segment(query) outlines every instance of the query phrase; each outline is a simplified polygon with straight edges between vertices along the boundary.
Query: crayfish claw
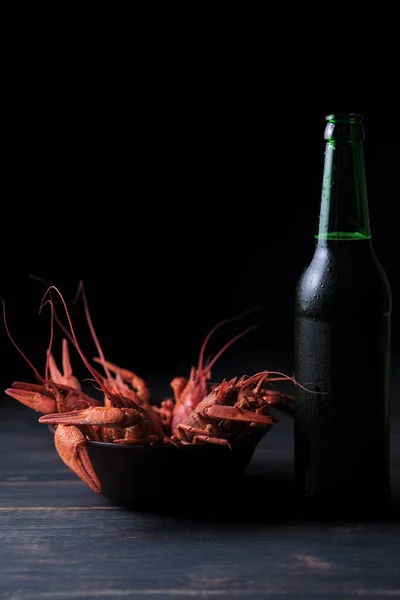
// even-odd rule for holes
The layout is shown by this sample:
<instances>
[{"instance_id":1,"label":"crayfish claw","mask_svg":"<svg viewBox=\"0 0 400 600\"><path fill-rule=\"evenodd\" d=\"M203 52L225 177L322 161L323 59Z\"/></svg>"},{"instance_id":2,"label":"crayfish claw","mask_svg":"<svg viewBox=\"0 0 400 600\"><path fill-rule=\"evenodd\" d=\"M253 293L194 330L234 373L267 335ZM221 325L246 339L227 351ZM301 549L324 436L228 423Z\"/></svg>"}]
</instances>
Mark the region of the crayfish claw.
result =
<instances>
[{"instance_id":1,"label":"crayfish claw","mask_svg":"<svg viewBox=\"0 0 400 600\"><path fill-rule=\"evenodd\" d=\"M38 422L48 424L79 425L92 425L116 427L123 427L129 423L130 417L133 409L106 408L102 406L93 406L86 409L70 411L62 413L48 414L41 417Z\"/></svg>"},{"instance_id":2,"label":"crayfish claw","mask_svg":"<svg viewBox=\"0 0 400 600\"><path fill-rule=\"evenodd\" d=\"M251 423L257 423L265 425L271 425L275 423L275 420L269 415L264 415L248 410L233 406L219 405L211 405L213 406L206 407L204 411L206 416L215 419L228 419L234 421L239 421Z\"/></svg>"},{"instance_id":3,"label":"crayfish claw","mask_svg":"<svg viewBox=\"0 0 400 600\"><path fill-rule=\"evenodd\" d=\"M81 392L81 386L78 379L73 374L68 347L68 342L66 338L63 338L62 343L62 357L63 373L59 370L53 355L49 350L48 356L50 375L51 379L56 383L66 385Z\"/></svg>"},{"instance_id":4,"label":"crayfish claw","mask_svg":"<svg viewBox=\"0 0 400 600\"><path fill-rule=\"evenodd\" d=\"M5 392L7 395L17 400L22 404L38 412L45 413L54 413L57 409L57 405L54 397L51 397L44 386L36 384L29 384L22 382L14 382L11 388L7 388Z\"/></svg>"},{"instance_id":5,"label":"crayfish claw","mask_svg":"<svg viewBox=\"0 0 400 600\"><path fill-rule=\"evenodd\" d=\"M101 493L101 484L94 470L90 460L86 444L86 439L82 432L77 427L71 426L58 425L56 429L54 438L56 449L60 457L66 466L74 472L82 481L88 485L91 490L97 493Z\"/></svg>"}]
</instances>

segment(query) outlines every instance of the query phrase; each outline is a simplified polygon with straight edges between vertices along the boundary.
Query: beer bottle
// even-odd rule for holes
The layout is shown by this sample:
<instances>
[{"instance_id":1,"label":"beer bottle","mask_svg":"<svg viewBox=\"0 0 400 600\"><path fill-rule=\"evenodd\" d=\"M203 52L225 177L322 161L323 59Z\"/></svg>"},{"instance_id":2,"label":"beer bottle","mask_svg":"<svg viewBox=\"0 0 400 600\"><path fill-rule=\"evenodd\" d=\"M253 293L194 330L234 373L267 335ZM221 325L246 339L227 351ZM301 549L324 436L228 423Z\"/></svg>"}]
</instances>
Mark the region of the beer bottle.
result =
<instances>
[{"instance_id":1,"label":"beer bottle","mask_svg":"<svg viewBox=\"0 0 400 600\"><path fill-rule=\"evenodd\" d=\"M297 387L297 400L295 410L295 486L306 505L336 510L353 509L362 512L366 509L386 505L390 492L389 451L389 414L391 295L388 279L374 252L371 236L363 154L364 133L361 114L333 114L327 116L325 157L318 231L312 260L301 275L297 284L295 298L295 375L298 382L308 390Z\"/></svg>"}]
</instances>

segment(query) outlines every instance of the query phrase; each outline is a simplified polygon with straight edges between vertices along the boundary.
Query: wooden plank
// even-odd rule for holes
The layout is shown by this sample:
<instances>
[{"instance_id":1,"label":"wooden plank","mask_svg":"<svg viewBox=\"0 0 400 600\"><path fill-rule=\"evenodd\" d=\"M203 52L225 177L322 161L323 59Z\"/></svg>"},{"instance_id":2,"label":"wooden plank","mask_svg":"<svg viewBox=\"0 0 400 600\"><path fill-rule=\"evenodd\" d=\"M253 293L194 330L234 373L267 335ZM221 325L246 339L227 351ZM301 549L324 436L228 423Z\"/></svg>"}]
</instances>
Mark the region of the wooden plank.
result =
<instances>
[{"instance_id":1,"label":"wooden plank","mask_svg":"<svg viewBox=\"0 0 400 600\"><path fill-rule=\"evenodd\" d=\"M62 510L46 512L19 512L7 515L0 513L0 546L8 550L1 555L0 572L0 590L9 593L11 598L80 597L114 597L118 594L166 597L183 596L241 596L283 595L297 598L299 591L306 590L310 598L323 595L352 597L369 596L380 591L381 597L392 597L400 591L399 550L400 524L343 526L298 525L242 526L188 521L119 511L110 513L102 511L66 511Z\"/></svg>"}]
</instances>

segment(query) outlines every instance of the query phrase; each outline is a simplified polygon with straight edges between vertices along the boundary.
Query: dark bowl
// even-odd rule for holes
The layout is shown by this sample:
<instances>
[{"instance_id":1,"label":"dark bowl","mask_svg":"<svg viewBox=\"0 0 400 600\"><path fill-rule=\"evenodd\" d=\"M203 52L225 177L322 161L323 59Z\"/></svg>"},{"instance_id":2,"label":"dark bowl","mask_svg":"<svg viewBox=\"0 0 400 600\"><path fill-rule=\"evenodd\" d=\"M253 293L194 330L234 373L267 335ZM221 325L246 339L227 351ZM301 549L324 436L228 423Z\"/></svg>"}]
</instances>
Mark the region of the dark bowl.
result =
<instances>
[{"instance_id":1,"label":"dark bowl","mask_svg":"<svg viewBox=\"0 0 400 600\"><path fill-rule=\"evenodd\" d=\"M187 503L192 506L212 502L220 502L234 491L251 460L256 446L266 432L266 428L260 428L231 448L208 443L177 446L170 445L125 445L97 442L87 442L90 459L101 484L103 496L113 505L152 510L166 510L183 506Z\"/></svg>"},{"instance_id":2,"label":"dark bowl","mask_svg":"<svg viewBox=\"0 0 400 600\"><path fill-rule=\"evenodd\" d=\"M213 502L221 502L233 493L252 458L256 446L271 427L253 428L250 434L243 438L230 448L209 443L204 443L185 445L124 445L91 441L87 441L87 447L90 459L101 485L101 493L111 504L129 508L162 511L180 510L188 504L192 509L199 505L208 506L211 498ZM55 430L54 426L49 426L50 433L54 434Z\"/></svg>"},{"instance_id":3,"label":"dark bowl","mask_svg":"<svg viewBox=\"0 0 400 600\"><path fill-rule=\"evenodd\" d=\"M175 446L171 445L125 445L88 441L87 446L90 459L101 485L101 493L111 504L130 508L161 511L180 510L186 506L194 508L200 504L209 507L211 499L213 503L221 502L233 493L251 460L256 446L270 428L253 428L251 433L235 444L232 449L208 443ZM55 428L49 425L50 432L54 435Z\"/></svg>"}]
</instances>

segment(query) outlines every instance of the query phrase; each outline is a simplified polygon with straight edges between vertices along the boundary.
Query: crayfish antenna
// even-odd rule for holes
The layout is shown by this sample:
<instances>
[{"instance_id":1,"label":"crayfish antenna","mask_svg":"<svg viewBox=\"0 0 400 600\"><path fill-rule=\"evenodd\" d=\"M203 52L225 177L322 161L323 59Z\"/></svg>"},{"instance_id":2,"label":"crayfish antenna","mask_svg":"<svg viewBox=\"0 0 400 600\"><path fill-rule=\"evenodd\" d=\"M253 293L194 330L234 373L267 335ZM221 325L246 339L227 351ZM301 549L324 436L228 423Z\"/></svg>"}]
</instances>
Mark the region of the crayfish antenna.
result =
<instances>
[{"instance_id":1,"label":"crayfish antenna","mask_svg":"<svg viewBox=\"0 0 400 600\"><path fill-rule=\"evenodd\" d=\"M0 297L3 307L3 319L6 333L11 342L16 349L24 359L34 372L37 380L44 384L45 379L41 376L39 372L19 347L12 337L10 332L8 326L6 318L6 311L4 299Z\"/></svg>"},{"instance_id":2,"label":"crayfish antenna","mask_svg":"<svg viewBox=\"0 0 400 600\"><path fill-rule=\"evenodd\" d=\"M83 280L80 280L77 292L73 301L74 304L81 293L83 301L85 314L89 328L91 334L100 358L100 362L106 374L108 380L112 382L113 378L108 367L105 357L96 333L91 317L87 300L86 294L83 283Z\"/></svg>"},{"instance_id":3,"label":"crayfish antenna","mask_svg":"<svg viewBox=\"0 0 400 600\"><path fill-rule=\"evenodd\" d=\"M215 363L220 357L234 342L243 337L248 333L257 327L257 325L254 325L249 327L240 333L235 336L224 345L210 361L206 366L208 371L210 371L212 367L213 367Z\"/></svg>"},{"instance_id":4,"label":"crayfish antenna","mask_svg":"<svg viewBox=\"0 0 400 600\"><path fill-rule=\"evenodd\" d=\"M58 316L58 315L55 309L54 303L54 301L52 305L53 309L53 315L54 319L61 329L71 342L73 345L74 343L73 338L71 334ZM42 278L31 274L28 276L32 279L42 282L47 290L51 288L50 287L48 283ZM50 300L53 301L51 291L49 292Z\"/></svg>"},{"instance_id":5,"label":"crayfish antenna","mask_svg":"<svg viewBox=\"0 0 400 600\"><path fill-rule=\"evenodd\" d=\"M266 370L255 374L249 377L243 381L246 385L249 383L258 382L260 377L264 379L268 379L270 375L276 375L280 377L275 377L270 381L274 382L281 381L292 381L295 386L299 387L305 391L310 393L321 394L326 394L330 392L319 392L308 388L299 383L295 378L295 376L290 376L282 372Z\"/></svg>"},{"instance_id":6,"label":"crayfish antenna","mask_svg":"<svg viewBox=\"0 0 400 600\"><path fill-rule=\"evenodd\" d=\"M215 332L223 326L229 323L234 322L260 309L262 305L256 305L258 306L246 310L236 316L224 319L219 322L209 331L204 340L200 351L198 363L198 371L204 371L204 365L203 367L205 349L210 339ZM236 341L248 333L253 329L257 327L257 325L253 325L233 338L228 342L223 347L211 361L207 365L207 371L214 365L216 361L227 348Z\"/></svg>"},{"instance_id":7,"label":"crayfish antenna","mask_svg":"<svg viewBox=\"0 0 400 600\"><path fill-rule=\"evenodd\" d=\"M73 337L58 315L53 302L52 306L54 319L64 334L69 340L76 349L76 346ZM49 294L51 301L52 299L51 287L46 281L46 280L40 277L31 274L28 276L32 279L42 282L45 286ZM74 304L78 296L80 290L80 286L78 286L78 290L73 301ZM96 370L97 377L100 378L101 374Z\"/></svg>"},{"instance_id":8,"label":"crayfish antenna","mask_svg":"<svg viewBox=\"0 0 400 600\"><path fill-rule=\"evenodd\" d=\"M41 302L40 307L40 311L44 305L48 301L45 301L46 296L51 293L51 290L54 290L59 296L61 300L68 322L70 328L70 332L72 337L73 343L81 358L88 370L94 378L101 390L104 394L109 395L110 391L103 381L96 370L92 366L87 359L82 350L80 346L75 333L70 315L64 298L58 288L54 286L49 286L44 295Z\"/></svg>"},{"instance_id":9,"label":"crayfish antenna","mask_svg":"<svg viewBox=\"0 0 400 600\"><path fill-rule=\"evenodd\" d=\"M49 346L46 353L45 377L46 381L49 378L50 364L52 357L52 347L54 335L54 307L53 303L51 299L50 299L45 302L50 304L51 315L50 334Z\"/></svg>"}]
</instances>

